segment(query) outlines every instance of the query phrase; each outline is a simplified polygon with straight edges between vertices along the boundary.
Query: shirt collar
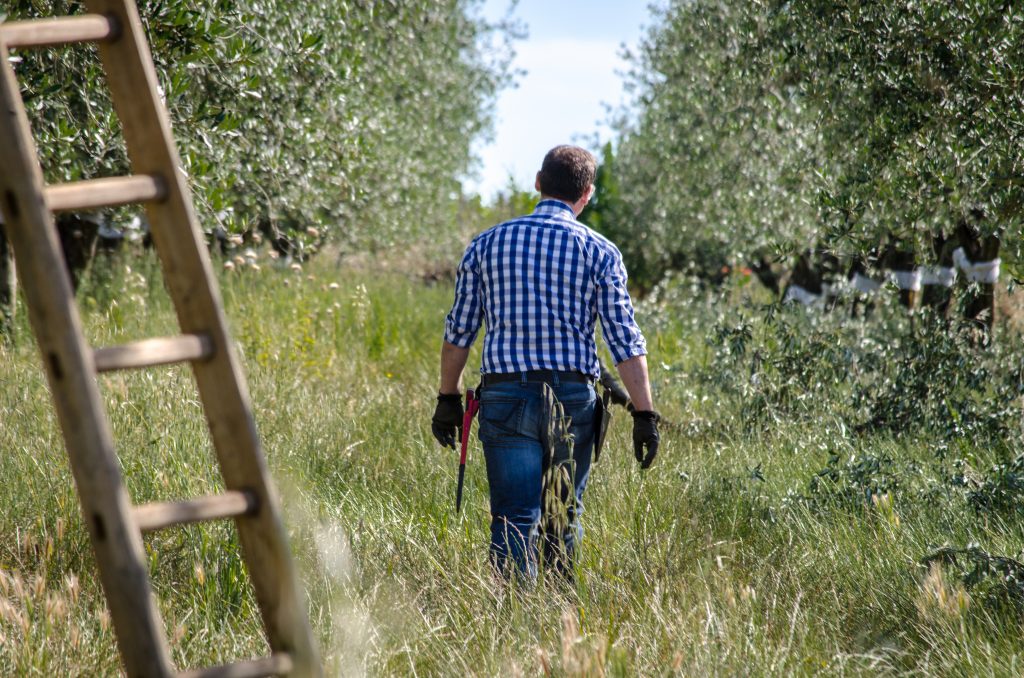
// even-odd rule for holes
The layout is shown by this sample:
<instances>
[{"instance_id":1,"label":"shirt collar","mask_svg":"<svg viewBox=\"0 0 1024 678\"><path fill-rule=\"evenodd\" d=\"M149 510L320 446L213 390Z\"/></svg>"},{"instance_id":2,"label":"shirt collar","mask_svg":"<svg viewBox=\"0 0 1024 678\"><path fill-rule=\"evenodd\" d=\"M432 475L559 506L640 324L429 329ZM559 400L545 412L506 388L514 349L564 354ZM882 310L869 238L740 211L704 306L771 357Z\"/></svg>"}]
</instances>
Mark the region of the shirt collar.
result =
<instances>
[{"instance_id":1,"label":"shirt collar","mask_svg":"<svg viewBox=\"0 0 1024 678\"><path fill-rule=\"evenodd\" d=\"M575 218L572 208L568 203L557 199L548 198L539 202L534 211L534 215L557 215L563 211L568 212L569 218Z\"/></svg>"}]
</instances>

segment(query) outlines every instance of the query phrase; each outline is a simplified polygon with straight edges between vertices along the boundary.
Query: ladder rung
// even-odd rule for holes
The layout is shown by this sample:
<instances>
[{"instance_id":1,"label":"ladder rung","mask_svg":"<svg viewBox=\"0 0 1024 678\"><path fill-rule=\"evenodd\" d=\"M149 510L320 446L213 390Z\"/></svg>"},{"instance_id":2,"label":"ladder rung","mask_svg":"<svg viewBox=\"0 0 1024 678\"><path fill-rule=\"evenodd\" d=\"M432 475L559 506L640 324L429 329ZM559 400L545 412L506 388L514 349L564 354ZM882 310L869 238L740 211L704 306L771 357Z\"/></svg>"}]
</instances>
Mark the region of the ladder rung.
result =
<instances>
[{"instance_id":1,"label":"ladder rung","mask_svg":"<svg viewBox=\"0 0 1024 678\"><path fill-rule=\"evenodd\" d=\"M0 25L0 38L9 48L28 47L44 47L71 43L112 40L117 37L118 29L116 21L109 17L97 14L87 14L78 16L10 22Z\"/></svg>"},{"instance_id":2,"label":"ladder rung","mask_svg":"<svg viewBox=\"0 0 1024 678\"><path fill-rule=\"evenodd\" d=\"M176 525L256 514L258 507L258 501L255 495L248 491L227 491L222 494L178 502L155 502L134 507L134 516L139 529L144 532L153 531Z\"/></svg>"},{"instance_id":3,"label":"ladder rung","mask_svg":"<svg viewBox=\"0 0 1024 678\"><path fill-rule=\"evenodd\" d=\"M119 346L94 349L94 360L97 373L122 369L141 368L190 361L198 361L210 358L214 351L212 340L205 334L186 334L174 337L148 339Z\"/></svg>"},{"instance_id":4,"label":"ladder rung","mask_svg":"<svg viewBox=\"0 0 1024 678\"><path fill-rule=\"evenodd\" d=\"M289 654L283 653L275 653L271 657L179 673L177 678L262 678L266 676L281 676L290 673L293 669L293 663Z\"/></svg>"},{"instance_id":5,"label":"ladder rung","mask_svg":"<svg viewBox=\"0 0 1024 678\"><path fill-rule=\"evenodd\" d=\"M76 211L162 200L166 197L166 188L162 179L154 175L137 175L133 176L102 178L48 186L44 190L46 204L51 211Z\"/></svg>"}]
</instances>

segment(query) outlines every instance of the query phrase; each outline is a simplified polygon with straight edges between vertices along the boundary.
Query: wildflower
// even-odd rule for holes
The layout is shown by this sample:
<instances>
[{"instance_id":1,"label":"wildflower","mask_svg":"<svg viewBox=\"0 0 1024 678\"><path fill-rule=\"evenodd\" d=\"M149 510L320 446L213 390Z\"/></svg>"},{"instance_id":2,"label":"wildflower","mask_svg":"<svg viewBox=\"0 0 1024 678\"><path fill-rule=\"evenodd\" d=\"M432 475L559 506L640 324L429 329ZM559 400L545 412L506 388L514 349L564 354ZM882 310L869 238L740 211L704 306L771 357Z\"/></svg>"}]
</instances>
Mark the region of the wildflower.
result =
<instances>
[{"instance_id":1,"label":"wildflower","mask_svg":"<svg viewBox=\"0 0 1024 678\"><path fill-rule=\"evenodd\" d=\"M245 265L246 261L243 257L239 255L234 257L233 260L236 265L241 266Z\"/></svg>"},{"instance_id":2,"label":"wildflower","mask_svg":"<svg viewBox=\"0 0 1024 678\"><path fill-rule=\"evenodd\" d=\"M205 571L201 564L196 564L194 570L194 574L197 581L201 586L205 584Z\"/></svg>"},{"instance_id":3,"label":"wildflower","mask_svg":"<svg viewBox=\"0 0 1024 678\"><path fill-rule=\"evenodd\" d=\"M331 290L336 290L340 287L338 283L334 282L333 282L329 284L328 288Z\"/></svg>"},{"instance_id":4,"label":"wildflower","mask_svg":"<svg viewBox=\"0 0 1024 678\"><path fill-rule=\"evenodd\" d=\"M235 264L231 261L225 261L223 266L224 270L230 271L235 269Z\"/></svg>"},{"instance_id":5,"label":"wildflower","mask_svg":"<svg viewBox=\"0 0 1024 678\"><path fill-rule=\"evenodd\" d=\"M263 236L258 232L254 232L251 236L252 242L256 245L262 244Z\"/></svg>"},{"instance_id":6,"label":"wildflower","mask_svg":"<svg viewBox=\"0 0 1024 678\"><path fill-rule=\"evenodd\" d=\"M258 271L262 268L254 261L250 261L249 266L250 270Z\"/></svg>"},{"instance_id":7,"label":"wildflower","mask_svg":"<svg viewBox=\"0 0 1024 678\"><path fill-rule=\"evenodd\" d=\"M317 228L313 227L308 227L306 230L306 234L311 237L315 238L319 237L319 232Z\"/></svg>"},{"instance_id":8,"label":"wildflower","mask_svg":"<svg viewBox=\"0 0 1024 678\"><path fill-rule=\"evenodd\" d=\"M302 265L296 262L290 265L290 270L294 271L295 272L300 272L302 269Z\"/></svg>"}]
</instances>

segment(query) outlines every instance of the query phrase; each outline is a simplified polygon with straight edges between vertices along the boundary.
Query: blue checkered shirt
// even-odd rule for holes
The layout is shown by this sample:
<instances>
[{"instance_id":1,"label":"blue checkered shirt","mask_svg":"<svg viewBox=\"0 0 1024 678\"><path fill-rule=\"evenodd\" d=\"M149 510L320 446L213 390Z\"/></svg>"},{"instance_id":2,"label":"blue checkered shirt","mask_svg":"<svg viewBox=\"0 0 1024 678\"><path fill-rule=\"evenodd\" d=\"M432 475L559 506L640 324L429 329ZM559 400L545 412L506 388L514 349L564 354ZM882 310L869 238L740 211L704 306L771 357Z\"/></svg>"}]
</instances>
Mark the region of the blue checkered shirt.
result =
<instances>
[{"instance_id":1,"label":"blue checkered shirt","mask_svg":"<svg viewBox=\"0 0 1024 678\"><path fill-rule=\"evenodd\" d=\"M446 319L444 340L466 349L473 343L483 320L486 326L481 372L487 374L543 370L577 371L597 377L600 373L595 341L596 318L601 318L603 335L616 364L631 357L646 354L646 342L635 321L633 307L626 287L627 275L619 250L607 239L575 220L571 207L559 200L541 200L533 213L492 227L474 238L466 250L458 269L454 304Z\"/></svg>"}]
</instances>

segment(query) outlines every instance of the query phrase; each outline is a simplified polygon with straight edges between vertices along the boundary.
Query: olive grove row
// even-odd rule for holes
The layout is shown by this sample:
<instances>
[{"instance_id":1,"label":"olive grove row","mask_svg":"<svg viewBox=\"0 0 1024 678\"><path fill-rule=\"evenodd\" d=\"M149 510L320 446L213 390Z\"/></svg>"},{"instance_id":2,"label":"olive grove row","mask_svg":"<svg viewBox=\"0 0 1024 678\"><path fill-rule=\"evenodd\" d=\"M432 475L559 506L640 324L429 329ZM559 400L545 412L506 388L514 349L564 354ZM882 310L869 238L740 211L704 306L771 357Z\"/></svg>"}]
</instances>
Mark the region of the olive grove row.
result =
<instances>
[{"instance_id":1,"label":"olive grove row","mask_svg":"<svg viewBox=\"0 0 1024 678\"><path fill-rule=\"evenodd\" d=\"M619 241L639 283L652 284L668 271L694 268L703 273L768 257L775 260L810 249L846 256L873 255L890 242L913 254L919 264L929 264L934 241L965 227L980 238L997 237L1011 266L1020 257L1024 175L1024 5L1006 0L734 0L729 2L671 0L660 9L653 27L631 59L635 109L620 122L622 137L614 155L607 148L597 207L599 227Z\"/></svg>"},{"instance_id":2,"label":"olive grove row","mask_svg":"<svg viewBox=\"0 0 1024 678\"><path fill-rule=\"evenodd\" d=\"M461 176L471 168L470 142L489 130L492 98L509 80L513 26L486 22L480 14L480 0L319 0L297 3L280 0L140 0L139 7L202 224L236 232L262 225L304 236L311 225L349 247L362 249L432 237L449 228ZM27 105L47 181L68 181L127 172L127 163L117 120L110 106L95 50L87 46L16 54L15 66ZM5 4L6 20L76 14L84 9L74 0L13 0Z\"/></svg>"},{"instance_id":3,"label":"olive grove row","mask_svg":"<svg viewBox=\"0 0 1024 678\"><path fill-rule=\"evenodd\" d=\"M233 243L239 235L260 233L281 250L307 252L328 238L348 251L369 251L398 244L443 243L455 236L450 225L463 202L460 181L472 168L471 143L489 132L494 95L511 81L512 42L520 28L510 20L490 22L481 17L481 0L316 0L300 3L276 0L139 0L138 7L151 47L162 95L168 107L184 170L191 184L200 222L213 239ZM15 52L10 56L24 99L47 183L129 174L125 147L94 46L77 46L51 50ZM89 264L104 233L120 239L134 215L122 212L58 216L57 227L75 284L81 267ZM0 20L10 21L80 14L85 8L76 0L9 0L0 11ZM0 227L0 333L12 322L15 296L12 256Z\"/></svg>"}]
</instances>

